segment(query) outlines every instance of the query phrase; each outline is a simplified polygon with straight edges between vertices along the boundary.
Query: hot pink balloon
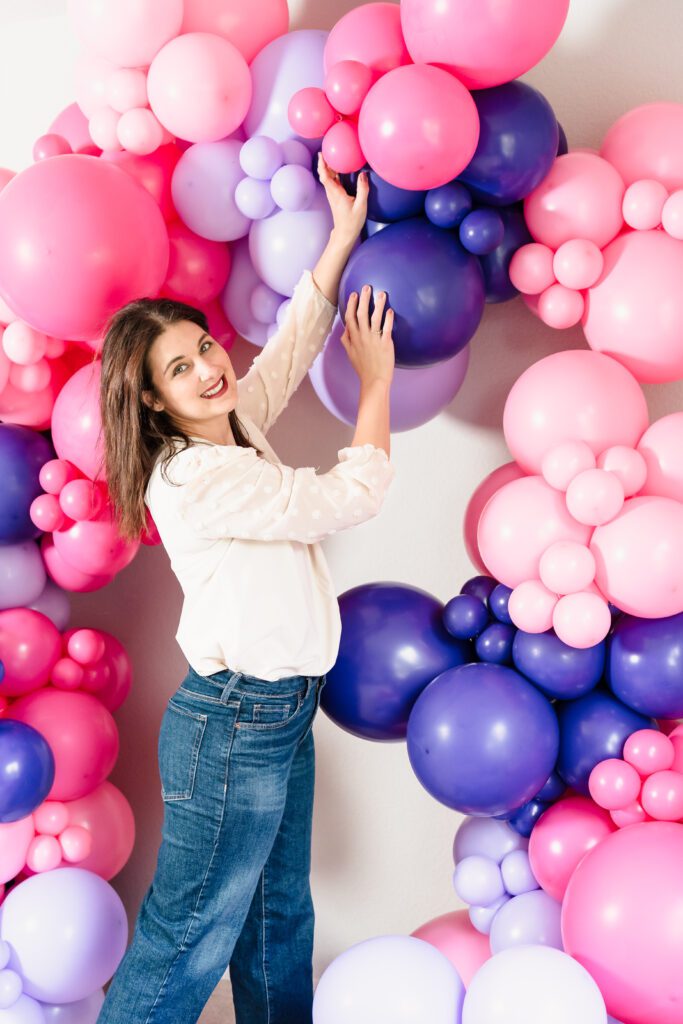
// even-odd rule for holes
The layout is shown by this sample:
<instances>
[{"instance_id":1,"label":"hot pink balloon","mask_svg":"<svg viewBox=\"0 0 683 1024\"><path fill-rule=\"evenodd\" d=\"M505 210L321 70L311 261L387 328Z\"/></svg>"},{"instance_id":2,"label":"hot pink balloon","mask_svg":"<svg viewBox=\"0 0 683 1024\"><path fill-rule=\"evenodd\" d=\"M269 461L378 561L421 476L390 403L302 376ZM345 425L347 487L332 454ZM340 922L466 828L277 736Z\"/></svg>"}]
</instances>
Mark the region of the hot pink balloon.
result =
<instances>
[{"instance_id":1,"label":"hot pink balloon","mask_svg":"<svg viewBox=\"0 0 683 1024\"><path fill-rule=\"evenodd\" d=\"M61 635L50 619L41 613L27 608L15 608L0 611L0 661L4 667L4 677L2 681L2 693L7 696L19 696L43 686L48 680L51 671L61 654Z\"/></svg>"},{"instance_id":2,"label":"hot pink balloon","mask_svg":"<svg viewBox=\"0 0 683 1024\"><path fill-rule=\"evenodd\" d=\"M326 133L322 143L323 156L330 167L334 168L338 173L351 173L359 170L366 164L366 159L360 144L358 130L353 122L348 120L343 120L334 124Z\"/></svg>"},{"instance_id":3,"label":"hot pink balloon","mask_svg":"<svg viewBox=\"0 0 683 1024\"><path fill-rule=\"evenodd\" d=\"M118 308L137 296L156 294L166 272L168 261L168 236L159 208L148 194L112 164L87 156L69 155L38 162L17 175L0 194L0 279L3 297L22 319L48 335L75 340L88 340L99 335L108 317Z\"/></svg>"},{"instance_id":4,"label":"hot pink balloon","mask_svg":"<svg viewBox=\"0 0 683 1024\"><path fill-rule=\"evenodd\" d=\"M553 610L553 628L559 639L569 646L581 649L592 647L604 640L611 627L611 613L606 600L600 594L590 591L583 591L562 596Z\"/></svg>"},{"instance_id":5,"label":"hot pink balloon","mask_svg":"<svg viewBox=\"0 0 683 1024\"><path fill-rule=\"evenodd\" d=\"M500 581L513 588L527 580L537 578L540 558L547 547L559 541L570 541L585 545L590 537L590 529L574 520L567 511L563 495L547 485L540 476L529 476L507 484L490 499L481 516L478 529L478 543L482 558L490 574Z\"/></svg>"},{"instance_id":6,"label":"hot pink balloon","mask_svg":"<svg viewBox=\"0 0 683 1024\"><path fill-rule=\"evenodd\" d=\"M673 770L662 770L652 774L643 782L641 800L644 811L655 820L672 821L677 821L683 818L683 774Z\"/></svg>"},{"instance_id":7,"label":"hot pink balloon","mask_svg":"<svg viewBox=\"0 0 683 1024\"><path fill-rule=\"evenodd\" d=\"M327 97L322 89L315 87L306 87L296 92L292 97L288 106L288 119L293 130L303 138L312 139L321 138L335 122L338 116Z\"/></svg>"},{"instance_id":8,"label":"hot pink balloon","mask_svg":"<svg viewBox=\"0 0 683 1024\"><path fill-rule=\"evenodd\" d=\"M429 189L446 183L459 174L473 157L479 137L479 117L470 93L449 73L431 65L415 64L394 69L378 80L367 95L360 110L359 123L360 145L370 165L383 178L392 184L404 189Z\"/></svg>"},{"instance_id":9,"label":"hot pink balloon","mask_svg":"<svg viewBox=\"0 0 683 1024\"><path fill-rule=\"evenodd\" d=\"M119 66L128 67L140 67L149 65L162 46L180 32L183 18L183 0L145 0L144 4L136 0L117 0L117 4L94 3L89 0L69 0L69 14L76 34L87 49Z\"/></svg>"},{"instance_id":10,"label":"hot pink balloon","mask_svg":"<svg viewBox=\"0 0 683 1024\"><path fill-rule=\"evenodd\" d=\"M287 33L289 25L289 10L286 0L251 0L248 6L242 0L184 0L184 15L181 33L204 32L222 36L236 47L249 64L269 41Z\"/></svg>"},{"instance_id":11,"label":"hot pink balloon","mask_svg":"<svg viewBox=\"0 0 683 1024\"><path fill-rule=\"evenodd\" d=\"M119 746L118 730L110 712L93 695L77 692L64 692L48 687L14 701L7 716L30 725L42 734L50 746L55 758L55 780L48 796L49 800L74 800L86 795L103 782L112 770L118 754Z\"/></svg>"},{"instance_id":12,"label":"hot pink balloon","mask_svg":"<svg viewBox=\"0 0 683 1024\"><path fill-rule=\"evenodd\" d=\"M98 690L97 697L109 711L113 712L117 710L126 699L130 691L132 683L132 666L130 658L126 650L119 640L110 634L100 630L99 633L105 644L105 663L107 667L107 678L103 687Z\"/></svg>"},{"instance_id":13,"label":"hot pink balloon","mask_svg":"<svg viewBox=\"0 0 683 1024\"><path fill-rule=\"evenodd\" d=\"M345 115L351 115L357 113L373 81L373 72L367 65L355 60L344 60L333 65L328 69L325 80L325 92L334 109Z\"/></svg>"},{"instance_id":14,"label":"hot pink balloon","mask_svg":"<svg viewBox=\"0 0 683 1024\"><path fill-rule=\"evenodd\" d=\"M627 185L642 179L655 179L670 190L680 187L683 182L683 104L670 102L646 104L635 108L626 113L613 124L605 136L600 155L614 165Z\"/></svg>"},{"instance_id":15,"label":"hot pink balloon","mask_svg":"<svg viewBox=\"0 0 683 1024\"><path fill-rule=\"evenodd\" d=\"M430 943L448 958L456 969L466 988L476 972L491 956L490 944L487 936L480 933L473 927L469 919L468 910L458 910L440 916L424 924L412 933L414 937Z\"/></svg>"},{"instance_id":16,"label":"hot pink balloon","mask_svg":"<svg viewBox=\"0 0 683 1024\"><path fill-rule=\"evenodd\" d=\"M446 65L470 88L476 89L498 85L516 78L537 64L551 48L559 35L567 15L569 0L478 0L401 0L401 18L407 46L414 61Z\"/></svg>"},{"instance_id":17,"label":"hot pink balloon","mask_svg":"<svg viewBox=\"0 0 683 1024\"><path fill-rule=\"evenodd\" d=\"M683 375L683 290L679 287L683 270L683 244L661 230L629 232L617 238L604 250L605 266L602 276L587 294L584 331L590 347L611 356L628 368L639 381L655 383L678 379Z\"/></svg>"},{"instance_id":18,"label":"hot pink balloon","mask_svg":"<svg viewBox=\"0 0 683 1024\"><path fill-rule=\"evenodd\" d=\"M35 161L51 158L55 156L70 154L72 150L70 143L63 137L52 133L48 133L38 138L34 144L32 151L32 156Z\"/></svg>"},{"instance_id":19,"label":"hot pink balloon","mask_svg":"<svg viewBox=\"0 0 683 1024\"><path fill-rule=\"evenodd\" d=\"M99 631L91 629L79 629L68 632L67 647L69 656L82 665L88 665L93 664L105 656L106 648L104 639Z\"/></svg>"},{"instance_id":20,"label":"hot pink balloon","mask_svg":"<svg viewBox=\"0 0 683 1024\"><path fill-rule=\"evenodd\" d=\"M674 766L675 754L674 744L671 738L654 729L644 729L632 733L625 742L623 754L624 759L638 771L641 776L645 777L656 772L667 770Z\"/></svg>"},{"instance_id":21,"label":"hot pink balloon","mask_svg":"<svg viewBox=\"0 0 683 1024\"><path fill-rule=\"evenodd\" d=\"M683 240L683 190L679 189L670 195L666 201L662 210L662 226L666 232L674 238L679 240Z\"/></svg>"},{"instance_id":22,"label":"hot pink balloon","mask_svg":"<svg viewBox=\"0 0 683 1024\"><path fill-rule=\"evenodd\" d=\"M99 405L99 392L101 364L98 360L82 368L74 374L61 391L55 403L52 419L52 437L55 448L60 458L71 463L93 480L103 478L103 453L101 433L101 419Z\"/></svg>"},{"instance_id":23,"label":"hot pink balloon","mask_svg":"<svg viewBox=\"0 0 683 1024\"><path fill-rule=\"evenodd\" d=\"M539 580L534 579L525 581L515 587L509 599L508 610L514 625L525 632L534 633L544 633L552 627L553 617L553 612L558 600L557 594L549 589Z\"/></svg>"},{"instance_id":24,"label":"hot pink balloon","mask_svg":"<svg viewBox=\"0 0 683 1024\"><path fill-rule=\"evenodd\" d=\"M158 204L166 221L171 221L177 216L173 202L171 189L173 172L182 154L181 150L175 143L159 147L156 151L145 156L139 156L130 152L107 153L102 158L112 162L140 183L150 194Z\"/></svg>"},{"instance_id":25,"label":"hot pink balloon","mask_svg":"<svg viewBox=\"0 0 683 1024\"><path fill-rule=\"evenodd\" d=\"M101 588L107 585L112 581L114 574L110 573L95 575L85 573L75 568L61 556L54 543L52 535L45 535L41 542L41 550L48 575L59 586L68 591L79 592L90 592Z\"/></svg>"},{"instance_id":26,"label":"hot pink balloon","mask_svg":"<svg viewBox=\"0 0 683 1024\"><path fill-rule=\"evenodd\" d=\"M679 584L683 574L683 505L671 498L648 497L628 498L617 517L609 523L596 529L591 540L591 548L596 560L596 582L601 591L620 609L634 615L646 618L666 617L683 611L683 593Z\"/></svg>"},{"instance_id":27,"label":"hot pink balloon","mask_svg":"<svg viewBox=\"0 0 683 1024\"><path fill-rule=\"evenodd\" d=\"M619 1019L644 1024L679 1024L683 1001L683 977L680 966L683 955L683 932L679 926L683 909L683 878L680 871L683 855L683 826L665 822L649 822L624 829L609 836L585 857L569 883L562 910L562 932L566 952L588 969L600 988L609 1012Z\"/></svg>"},{"instance_id":28,"label":"hot pink balloon","mask_svg":"<svg viewBox=\"0 0 683 1024\"><path fill-rule=\"evenodd\" d=\"M591 241L601 248L614 238L623 226L622 204L625 186L617 171L607 161L592 153L572 152L557 158L546 178L524 201L525 220L534 239L555 249L571 239L582 239Z\"/></svg>"},{"instance_id":29,"label":"hot pink balloon","mask_svg":"<svg viewBox=\"0 0 683 1024\"><path fill-rule=\"evenodd\" d=\"M0 823L0 884L15 878L24 867L29 847L35 836L35 832L32 815L28 816L10 823Z\"/></svg>"},{"instance_id":30,"label":"hot pink balloon","mask_svg":"<svg viewBox=\"0 0 683 1024\"><path fill-rule=\"evenodd\" d=\"M554 268L554 254L552 249L539 243L530 243L519 248L512 257L509 268L509 274L511 282L520 292L530 295L539 295L554 284L556 280Z\"/></svg>"},{"instance_id":31,"label":"hot pink balloon","mask_svg":"<svg viewBox=\"0 0 683 1024\"><path fill-rule=\"evenodd\" d=\"M539 472L546 452L566 441L585 441L596 455L617 443L634 447L648 425L647 405L642 391L634 377L620 364L599 353L581 350L569 350L552 354L534 364L520 376L512 388L505 405L503 427L507 444L514 458L526 472Z\"/></svg>"},{"instance_id":32,"label":"hot pink balloon","mask_svg":"<svg viewBox=\"0 0 683 1024\"><path fill-rule=\"evenodd\" d=\"M204 32L194 32L179 36L167 43L154 59L148 74L148 91L150 106L161 124L174 135L190 142L212 142L230 135L243 121L251 102L252 84L249 69L243 56L235 46L222 37Z\"/></svg>"},{"instance_id":33,"label":"hot pink balloon","mask_svg":"<svg viewBox=\"0 0 683 1024\"><path fill-rule=\"evenodd\" d=\"M646 495L659 495L683 501L683 461L680 456L683 449L683 411L665 416L655 422L645 431L638 445L638 451L644 458L648 470L642 493Z\"/></svg>"},{"instance_id":34,"label":"hot pink balloon","mask_svg":"<svg viewBox=\"0 0 683 1024\"><path fill-rule=\"evenodd\" d=\"M561 902L570 879L583 857L615 830L615 826L607 812L585 797L574 796L563 799L548 809L534 827L529 843L529 856L532 870L541 887L552 897Z\"/></svg>"},{"instance_id":35,"label":"hot pink balloon","mask_svg":"<svg viewBox=\"0 0 683 1024\"><path fill-rule=\"evenodd\" d=\"M54 533L53 538L56 549L63 560L80 572L93 576L114 574L119 572L131 562L139 547L139 541L126 540L120 534L111 507L107 507L103 513L95 519L77 522L67 530Z\"/></svg>"},{"instance_id":36,"label":"hot pink balloon","mask_svg":"<svg viewBox=\"0 0 683 1024\"><path fill-rule=\"evenodd\" d=\"M205 239L197 235L178 220L169 226L170 256L168 273L161 290L163 295L176 300L202 306L216 299L223 292L230 270L231 262L230 251L226 243Z\"/></svg>"},{"instance_id":37,"label":"hot pink balloon","mask_svg":"<svg viewBox=\"0 0 683 1024\"><path fill-rule=\"evenodd\" d=\"M401 11L395 3L378 2L354 7L338 20L329 33L324 49L324 66L327 73L337 62L352 60L364 64L378 74L383 74L399 66L411 63L411 58L406 47L401 26Z\"/></svg>"},{"instance_id":38,"label":"hot pink balloon","mask_svg":"<svg viewBox=\"0 0 683 1024\"><path fill-rule=\"evenodd\" d=\"M612 820L617 827L622 828L652 820L645 812L639 800L637 800L621 809L610 811L610 816Z\"/></svg>"},{"instance_id":39,"label":"hot pink balloon","mask_svg":"<svg viewBox=\"0 0 683 1024\"><path fill-rule=\"evenodd\" d=\"M106 780L86 796L68 803L69 824L80 826L88 830L92 838L92 847L90 852L80 864L82 868L94 872L106 880L113 878L123 867L128 860L133 848L135 836L135 820L129 803L120 790Z\"/></svg>"},{"instance_id":40,"label":"hot pink balloon","mask_svg":"<svg viewBox=\"0 0 683 1024\"><path fill-rule=\"evenodd\" d=\"M600 762L592 771L589 778L589 788L591 796L598 805L607 810L623 810L638 799L640 795L641 781L639 774L634 767L625 761L617 758L611 758Z\"/></svg>"},{"instance_id":41,"label":"hot pink balloon","mask_svg":"<svg viewBox=\"0 0 683 1024\"><path fill-rule=\"evenodd\" d=\"M466 551L471 562L483 574L486 570L477 543L477 533L480 516L489 499L504 485L525 475L516 463L510 462L494 470L482 480L470 498L463 519L463 534Z\"/></svg>"}]
</instances>

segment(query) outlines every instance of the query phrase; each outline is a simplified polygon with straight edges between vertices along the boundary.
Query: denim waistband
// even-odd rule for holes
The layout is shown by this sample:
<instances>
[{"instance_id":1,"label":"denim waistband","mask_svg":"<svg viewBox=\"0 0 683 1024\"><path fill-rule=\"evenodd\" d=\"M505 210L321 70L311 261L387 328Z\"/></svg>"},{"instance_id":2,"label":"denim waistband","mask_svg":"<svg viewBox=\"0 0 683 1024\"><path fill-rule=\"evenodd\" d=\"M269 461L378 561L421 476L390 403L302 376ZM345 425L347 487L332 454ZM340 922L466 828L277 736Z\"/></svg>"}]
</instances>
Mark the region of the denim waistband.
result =
<instances>
[{"instance_id":1,"label":"denim waistband","mask_svg":"<svg viewBox=\"0 0 683 1024\"><path fill-rule=\"evenodd\" d=\"M231 692L257 695L283 695L307 691L313 683L325 677L297 675L285 677L275 680L267 680L244 673L225 669L203 677L188 665L188 675L183 683L183 687L188 688L211 695L220 695L224 701Z\"/></svg>"}]
</instances>

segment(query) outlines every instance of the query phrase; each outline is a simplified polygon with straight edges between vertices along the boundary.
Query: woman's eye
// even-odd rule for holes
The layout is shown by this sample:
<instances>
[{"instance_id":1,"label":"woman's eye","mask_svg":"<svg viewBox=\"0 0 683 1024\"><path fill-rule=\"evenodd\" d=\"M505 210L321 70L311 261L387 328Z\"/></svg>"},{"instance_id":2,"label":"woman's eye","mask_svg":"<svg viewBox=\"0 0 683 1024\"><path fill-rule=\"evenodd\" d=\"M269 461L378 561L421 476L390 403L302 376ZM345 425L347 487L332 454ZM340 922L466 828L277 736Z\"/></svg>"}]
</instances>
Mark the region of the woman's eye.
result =
<instances>
[{"instance_id":1,"label":"woman's eye","mask_svg":"<svg viewBox=\"0 0 683 1024\"><path fill-rule=\"evenodd\" d=\"M174 368L173 372L173 376L177 375L180 372L185 369L187 364L179 364Z\"/></svg>"},{"instance_id":2,"label":"woman's eye","mask_svg":"<svg viewBox=\"0 0 683 1024\"><path fill-rule=\"evenodd\" d=\"M202 352L202 353L208 349L212 345L212 341L208 340L202 344L200 351Z\"/></svg>"}]
</instances>

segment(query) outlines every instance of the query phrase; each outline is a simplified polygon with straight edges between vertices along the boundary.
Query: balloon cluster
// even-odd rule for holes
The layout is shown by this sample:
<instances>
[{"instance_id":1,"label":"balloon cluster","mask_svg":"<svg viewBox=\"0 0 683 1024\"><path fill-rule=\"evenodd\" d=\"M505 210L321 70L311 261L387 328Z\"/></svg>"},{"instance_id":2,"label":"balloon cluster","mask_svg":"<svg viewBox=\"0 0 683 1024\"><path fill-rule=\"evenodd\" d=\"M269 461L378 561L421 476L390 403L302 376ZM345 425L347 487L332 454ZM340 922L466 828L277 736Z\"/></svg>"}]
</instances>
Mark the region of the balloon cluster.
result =
<instances>
[{"instance_id":1,"label":"balloon cluster","mask_svg":"<svg viewBox=\"0 0 683 1024\"><path fill-rule=\"evenodd\" d=\"M623 758L610 758L600 762L592 771L589 780L590 794L597 805L609 811L618 828L648 820L683 821L683 728L678 726L668 736L656 730L640 730L628 737L624 746Z\"/></svg>"},{"instance_id":2,"label":"balloon cluster","mask_svg":"<svg viewBox=\"0 0 683 1024\"><path fill-rule=\"evenodd\" d=\"M311 203L316 191L316 180L311 170L311 154L304 144L294 139L279 143L267 136L254 136L243 143L239 154L240 165L246 176L237 185L235 191L235 204L243 215L251 220L260 220L270 215L277 208L290 211L297 211L307 208Z\"/></svg>"}]
</instances>

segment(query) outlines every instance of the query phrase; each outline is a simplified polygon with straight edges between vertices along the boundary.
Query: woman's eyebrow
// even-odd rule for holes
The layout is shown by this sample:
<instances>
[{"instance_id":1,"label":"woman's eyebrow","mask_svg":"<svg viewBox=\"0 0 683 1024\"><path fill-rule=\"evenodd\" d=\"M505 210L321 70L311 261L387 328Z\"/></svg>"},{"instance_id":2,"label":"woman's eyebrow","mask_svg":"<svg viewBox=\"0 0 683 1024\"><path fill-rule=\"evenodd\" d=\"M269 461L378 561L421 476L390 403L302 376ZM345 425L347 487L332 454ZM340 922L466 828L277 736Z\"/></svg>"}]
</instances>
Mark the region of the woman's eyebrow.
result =
<instances>
[{"instance_id":1,"label":"woman's eyebrow","mask_svg":"<svg viewBox=\"0 0 683 1024\"><path fill-rule=\"evenodd\" d=\"M174 363L186 358L183 354L175 357L169 362L164 371L164 374L166 374L168 370ZM209 337L208 333L203 333L198 340L197 347L199 348L202 343L204 339Z\"/></svg>"}]
</instances>

